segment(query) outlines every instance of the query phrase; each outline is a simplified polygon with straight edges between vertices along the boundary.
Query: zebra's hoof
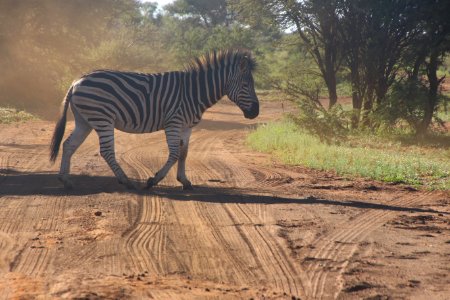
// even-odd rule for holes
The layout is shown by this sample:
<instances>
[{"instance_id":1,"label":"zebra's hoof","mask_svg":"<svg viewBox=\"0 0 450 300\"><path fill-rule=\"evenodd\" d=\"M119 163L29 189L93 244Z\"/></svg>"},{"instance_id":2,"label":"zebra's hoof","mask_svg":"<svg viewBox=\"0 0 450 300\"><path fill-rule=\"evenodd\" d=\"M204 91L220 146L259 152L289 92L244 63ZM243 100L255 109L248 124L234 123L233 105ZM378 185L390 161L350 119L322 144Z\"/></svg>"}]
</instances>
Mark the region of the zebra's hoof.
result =
<instances>
[{"instance_id":1,"label":"zebra's hoof","mask_svg":"<svg viewBox=\"0 0 450 300\"><path fill-rule=\"evenodd\" d=\"M183 190L193 190L194 189L191 183L187 183L189 184L184 184L183 186Z\"/></svg>"},{"instance_id":2,"label":"zebra's hoof","mask_svg":"<svg viewBox=\"0 0 450 300\"><path fill-rule=\"evenodd\" d=\"M154 177L150 177L147 182L147 189L148 189L152 188L155 184L154 181Z\"/></svg>"}]
</instances>

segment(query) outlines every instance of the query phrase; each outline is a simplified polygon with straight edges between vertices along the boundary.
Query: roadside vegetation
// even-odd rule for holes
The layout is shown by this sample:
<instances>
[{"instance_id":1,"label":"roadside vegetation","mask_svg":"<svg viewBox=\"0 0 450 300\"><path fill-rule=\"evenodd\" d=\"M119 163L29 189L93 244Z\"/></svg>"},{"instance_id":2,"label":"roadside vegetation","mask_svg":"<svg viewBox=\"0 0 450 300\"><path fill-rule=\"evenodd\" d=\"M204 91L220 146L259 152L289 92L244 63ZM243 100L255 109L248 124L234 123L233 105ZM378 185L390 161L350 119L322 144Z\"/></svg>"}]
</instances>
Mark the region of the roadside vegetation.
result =
<instances>
[{"instance_id":1,"label":"roadside vegetation","mask_svg":"<svg viewBox=\"0 0 450 300\"><path fill-rule=\"evenodd\" d=\"M0 124L8 124L16 122L22 122L30 120L36 119L36 116L21 110L18 110L14 108L0 107Z\"/></svg>"},{"instance_id":2,"label":"roadside vegetation","mask_svg":"<svg viewBox=\"0 0 450 300\"><path fill-rule=\"evenodd\" d=\"M369 140L367 136L356 135L350 136L338 143L328 143L298 127L294 120L289 117L281 121L260 126L257 130L250 134L247 139L249 146L255 150L272 154L282 162L291 165L300 165L310 168L321 170L333 171L342 176L356 176L394 183L403 183L427 189L445 189L450 190L450 153L449 146L442 154L442 149L422 146L408 146L393 137L373 137Z\"/></svg>"}]
</instances>

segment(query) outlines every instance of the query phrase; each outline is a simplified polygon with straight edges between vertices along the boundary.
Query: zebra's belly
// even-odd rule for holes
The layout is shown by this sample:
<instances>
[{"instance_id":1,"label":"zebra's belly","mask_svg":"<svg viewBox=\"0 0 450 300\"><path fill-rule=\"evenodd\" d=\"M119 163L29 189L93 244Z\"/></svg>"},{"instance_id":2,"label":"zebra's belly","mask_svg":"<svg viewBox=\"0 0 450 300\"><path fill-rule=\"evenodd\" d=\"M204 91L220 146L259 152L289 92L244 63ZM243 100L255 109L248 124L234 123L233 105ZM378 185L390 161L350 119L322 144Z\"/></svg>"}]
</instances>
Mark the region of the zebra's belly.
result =
<instances>
[{"instance_id":1,"label":"zebra's belly","mask_svg":"<svg viewBox=\"0 0 450 300\"><path fill-rule=\"evenodd\" d=\"M155 126L152 128L144 128L141 123L141 125L136 127L129 124L125 125L124 123L117 120L116 120L114 125L115 129L123 132L130 133L146 133L155 132L163 129L163 127L161 126Z\"/></svg>"}]
</instances>

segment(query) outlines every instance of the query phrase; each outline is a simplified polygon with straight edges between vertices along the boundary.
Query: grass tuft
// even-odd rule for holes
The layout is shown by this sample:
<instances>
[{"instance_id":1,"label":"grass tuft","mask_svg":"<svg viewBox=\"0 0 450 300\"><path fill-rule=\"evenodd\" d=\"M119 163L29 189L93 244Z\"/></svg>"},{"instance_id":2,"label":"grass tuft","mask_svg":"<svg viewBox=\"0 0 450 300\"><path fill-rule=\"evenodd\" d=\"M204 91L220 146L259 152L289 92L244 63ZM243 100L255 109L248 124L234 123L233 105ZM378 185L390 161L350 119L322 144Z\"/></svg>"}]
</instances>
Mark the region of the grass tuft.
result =
<instances>
[{"instance_id":1,"label":"grass tuft","mask_svg":"<svg viewBox=\"0 0 450 300\"><path fill-rule=\"evenodd\" d=\"M359 145L354 146L346 145L325 144L315 137L302 131L290 120L271 123L261 126L247 137L247 141L251 148L263 152L271 153L285 163L292 165L302 165L310 168L322 170L334 170L340 175L346 175L359 176L394 183L404 183L416 186L423 186L429 189L450 189L450 164L449 160L429 157L426 153L422 154L394 149L390 151L386 149L380 149Z\"/></svg>"},{"instance_id":2,"label":"grass tuft","mask_svg":"<svg viewBox=\"0 0 450 300\"><path fill-rule=\"evenodd\" d=\"M1 107L0 108L0 124L8 124L16 122L22 122L34 119L36 119L37 118L33 115L24 111L13 109L15 108Z\"/></svg>"}]
</instances>

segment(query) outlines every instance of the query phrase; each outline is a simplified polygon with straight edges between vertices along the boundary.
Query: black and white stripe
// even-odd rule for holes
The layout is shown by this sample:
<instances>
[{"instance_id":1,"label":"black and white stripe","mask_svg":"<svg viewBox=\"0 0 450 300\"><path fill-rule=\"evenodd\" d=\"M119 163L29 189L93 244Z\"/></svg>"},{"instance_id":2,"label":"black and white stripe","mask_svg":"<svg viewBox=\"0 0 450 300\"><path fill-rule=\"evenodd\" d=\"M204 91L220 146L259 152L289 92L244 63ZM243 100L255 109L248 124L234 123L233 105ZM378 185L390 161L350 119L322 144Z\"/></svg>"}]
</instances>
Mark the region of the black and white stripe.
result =
<instances>
[{"instance_id":1,"label":"black and white stripe","mask_svg":"<svg viewBox=\"0 0 450 300\"><path fill-rule=\"evenodd\" d=\"M67 188L73 186L69 180L70 160L73 154L93 129L98 133L100 144L100 152L120 182L132 188L133 186L115 159L114 142L114 129L132 133L144 133L165 130L169 151L169 157L165 165L156 173L155 177L148 180L148 187L155 185L164 178L171 167L178 161L177 179L182 183L184 189L192 189L191 183L185 176L185 164L191 130L201 119L203 113L225 95L226 95L241 108L246 118L255 118L259 113L259 104L254 88L252 73L255 63L249 52L241 50L231 50L220 52L213 52L193 61L185 71L177 71L158 74L147 74L106 70L98 70L84 76L72 84L66 96L62 115L56 126L51 145L51 160L55 161L64 132L68 105L72 109L75 120L75 129L63 144L63 153L59 178Z\"/></svg>"}]
</instances>

